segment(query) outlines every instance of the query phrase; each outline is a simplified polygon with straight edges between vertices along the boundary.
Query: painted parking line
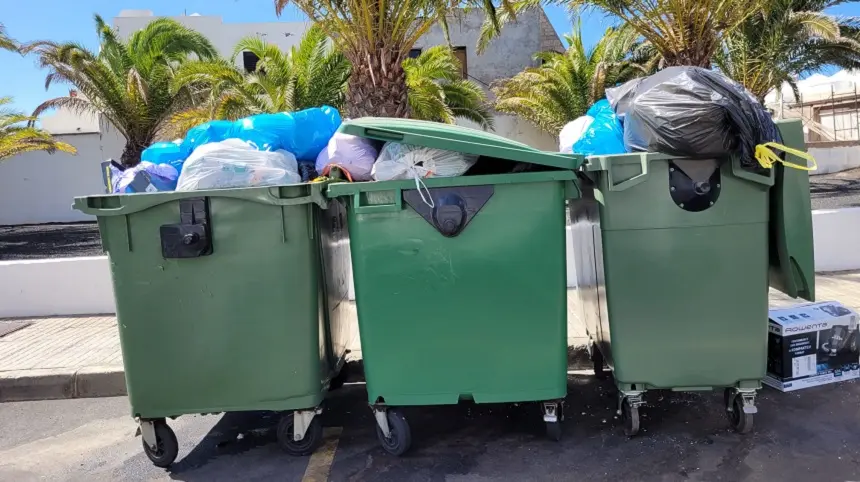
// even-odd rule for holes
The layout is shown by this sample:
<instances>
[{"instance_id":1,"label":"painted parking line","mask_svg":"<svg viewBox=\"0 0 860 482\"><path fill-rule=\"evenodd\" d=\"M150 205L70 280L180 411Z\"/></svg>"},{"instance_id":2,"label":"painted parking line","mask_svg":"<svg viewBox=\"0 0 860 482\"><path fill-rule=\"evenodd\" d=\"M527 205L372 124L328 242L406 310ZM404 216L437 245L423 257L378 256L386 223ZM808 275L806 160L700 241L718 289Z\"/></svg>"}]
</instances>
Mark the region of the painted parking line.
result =
<instances>
[{"instance_id":1,"label":"painted parking line","mask_svg":"<svg viewBox=\"0 0 860 482\"><path fill-rule=\"evenodd\" d=\"M329 427L324 429L324 441L322 446L311 456L307 467L301 482L327 482L338 444L340 436L342 432L342 427Z\"/></svg>"}]
</instances>

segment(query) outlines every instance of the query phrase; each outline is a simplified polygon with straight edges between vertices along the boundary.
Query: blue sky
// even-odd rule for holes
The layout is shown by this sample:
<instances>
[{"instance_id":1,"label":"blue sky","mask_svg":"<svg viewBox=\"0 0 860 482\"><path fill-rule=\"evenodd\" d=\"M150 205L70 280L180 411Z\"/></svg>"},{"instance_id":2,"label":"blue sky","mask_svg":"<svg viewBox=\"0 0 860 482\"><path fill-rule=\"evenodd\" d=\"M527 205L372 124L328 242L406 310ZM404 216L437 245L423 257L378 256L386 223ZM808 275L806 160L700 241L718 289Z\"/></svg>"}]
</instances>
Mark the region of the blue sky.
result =
<instances>
[{"instance_id":1,"label":"blue sky","mask_svg":"<svg viewBox=\"0 0 860 482\"><path fill-rule=\"evenodd\" d=\"M157 15L178 15L196 13L222 16L226 22L253 22L276 21L272 0L77 0L71 3L64 0L31 3L26 1L0 0L0 22L5 25L10 36L22 42L43 39L59 41L76 41L96 50L97 46L92 19L93 13L98 13L110 22L123 9L142 9L151 10ZM32 57L23 58L18 55L0 51L0 96L14 96L14 107L28 112L45 99L66 93L67 87L53 87L48 93L44 89L45 72L37 68ZM599 14L591 14L582 22L587 45L596 41L611 21ZM569 16L562 8L548 7L547 12L558 34L568 33L571 29ZM831 13L843 15L860 15L860 5L842 5ZM291 8L280 19L287 21L301 20L305 17Z\"/></svg>"}]
</instances>

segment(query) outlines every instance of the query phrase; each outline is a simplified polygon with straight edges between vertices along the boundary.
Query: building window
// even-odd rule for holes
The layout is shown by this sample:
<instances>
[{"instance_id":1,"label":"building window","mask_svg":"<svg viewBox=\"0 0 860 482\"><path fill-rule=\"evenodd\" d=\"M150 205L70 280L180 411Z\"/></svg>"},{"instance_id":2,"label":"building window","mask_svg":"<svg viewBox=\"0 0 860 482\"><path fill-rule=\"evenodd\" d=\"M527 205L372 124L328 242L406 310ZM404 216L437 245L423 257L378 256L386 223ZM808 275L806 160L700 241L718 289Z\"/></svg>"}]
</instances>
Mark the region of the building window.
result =
<instances>
[{"instance_id":1,"label":"building window","mask_svg":"<svg viewBox=\"0 0 860 482\"><path fill-rule=\"evenodd\" d=\"M246 72L250 73L255 72L257 68L257 64L259 60L258 56L252 52L244 51L243 54L243 66Z\"/></svg>"},{"instance_id":2,"label":"building window","mask_svg":"<svg viewBox=\"0 0 860 482\"><path fill-rule=\"evenodd\" d=\"M454 55L458 60L460 64L461 68L461 75L463 79L468 78L467 57L466 51L466 47L453 47L453 51Z\"/></svg>"},{"instance_id":3,"label":"building window","mask_svg":"<svg viewBox=\"0 0 860 482\"><path fill-rule=\"evenodd\" d=\"M410 50L408 54L408 58L417 58L422 53L422 49L418 48L414 48Z\"/></svg>"}]
</instances>

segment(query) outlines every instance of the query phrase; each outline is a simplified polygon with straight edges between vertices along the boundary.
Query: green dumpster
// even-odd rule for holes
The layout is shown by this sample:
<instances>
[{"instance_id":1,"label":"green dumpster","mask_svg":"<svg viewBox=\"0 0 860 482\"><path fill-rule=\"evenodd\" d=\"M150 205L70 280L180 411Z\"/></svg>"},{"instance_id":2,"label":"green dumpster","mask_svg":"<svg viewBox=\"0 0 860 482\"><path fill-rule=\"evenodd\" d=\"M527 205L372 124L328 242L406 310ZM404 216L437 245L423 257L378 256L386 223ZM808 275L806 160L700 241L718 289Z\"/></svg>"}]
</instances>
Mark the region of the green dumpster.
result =
<instances>
[{"instance_id":1,"label":"green dumpster","mask_svg":"<svg viewBox=\"0 0 860 482\"><path fill-rule=\"evenodd\" d=\"M455 404L464 399L482 403L541 401L549 436L560 437L560 402L566 395L566 332L565 201L578 195L575 170L581 163L581 157L539 151L502 137L467 128L410 120L364 118L344 123L341 132L372 139L437 148L481 156L476 166L462 177L425 177L416 189L416 180L329 184L328 197L339 199L347 206L356 301L369 402L376 416L379 440L386 451L399 456L409 448L411 437L408 424L398 406ZM509 173L520 162L531 163L531 172Z\"/></svg>"},{"instance_id":2,"label":"green dumpster","mask_svg":"<svg viewBox=\"0 0 860 482\"><path fill-rule=\"evenodd\" d=\"M687 160L659 154L645 153L587 158L584 170L593 183L583 187L582 199L570 204L578 299L589 337L595 372L602 375L604 362L612 369L619 394L619 410L628 436L639 430L639 411L646 389L686 391L724 388L726 409L734 429L744 433L752 428L755 394L766 371L768 283L792 296L814 300L814 269L808 172L777 166L769 170L747 170L736 159ZM785 146L805 150L800 121L778 123Z\"/></svg>"},{"instance_id":3,"label":"green dumpster","mask_svg":"<svg viewBox=\"0 0 860 482\"><path fill-rule=\"evenodd\" d=\"M189 414L255 410L293 411L284 415L278 428L279 443L290 454L308 454L321 442L320 403L344 362L350 320L340 301L345 299L348 277L343 246L346 235L336 205L328 209L321 184L257 188L90 196L75 199L74 208L97 217L102 240L110 261L127 388L133 416L140 419L145 453L157 466L167 466L177 458L177 440L164 419Z\"/></svg>"}]
</instances>

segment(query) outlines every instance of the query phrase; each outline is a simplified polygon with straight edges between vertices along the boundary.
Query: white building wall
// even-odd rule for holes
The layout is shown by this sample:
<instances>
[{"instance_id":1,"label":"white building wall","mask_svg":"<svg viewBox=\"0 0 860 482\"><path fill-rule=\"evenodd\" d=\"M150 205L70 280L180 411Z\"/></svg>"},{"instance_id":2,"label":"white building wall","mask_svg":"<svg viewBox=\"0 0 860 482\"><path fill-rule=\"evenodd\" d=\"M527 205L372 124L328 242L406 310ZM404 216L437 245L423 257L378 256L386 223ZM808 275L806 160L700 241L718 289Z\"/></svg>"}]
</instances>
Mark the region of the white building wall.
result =
<instances>
[{"instance_id":1,"label":"white building wall","mask_svg":"<svg viewBox=\"0 0 860 482\"><path fill-rule=\"evenodd\" d=\"M61 134L56 136L58 140L71 144L78 149L77 156L59 152L52 155L42 151L26 153L0 162L0 225L34 224L52 222L70 222L91 220L95 218L71 209L72 199L77 196L103 193L104 189L100 167L102 161L109 158L119 159L124 145L124 139L111 127L103 133Z\"/></svg>"},{"instance_id":2,"label":"white building wall","mask_svg":"<svg viewBox=\"0 0 860 482\"><path fill-rule=\"evenodd\" d=\"M247 36L259 36L283 50L287 50L298 44L301 38L310 26L310 22L276 22L254 23L225 23L220 16L189 15L169 17L188 27L193 29L207 36L222 56L228 58L232 57L234 48L238 41ZM141 29L156 18L150 11L122 11L119 16L114 18L114 26L117 30L120 38L127 38L134 32ZM236 65L242 67L242 59L240 55L236 59Z\"/></svg>"}]
</instances>

